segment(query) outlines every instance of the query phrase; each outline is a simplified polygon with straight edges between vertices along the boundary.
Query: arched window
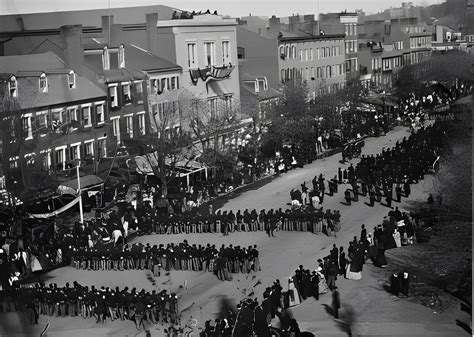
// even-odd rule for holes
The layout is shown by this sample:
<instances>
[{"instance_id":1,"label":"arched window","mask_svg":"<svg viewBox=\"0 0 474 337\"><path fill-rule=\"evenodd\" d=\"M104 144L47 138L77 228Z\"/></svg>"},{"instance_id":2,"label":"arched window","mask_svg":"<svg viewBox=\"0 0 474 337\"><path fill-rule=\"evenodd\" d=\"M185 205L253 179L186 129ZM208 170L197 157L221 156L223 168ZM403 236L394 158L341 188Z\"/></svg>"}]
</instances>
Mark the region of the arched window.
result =
<instances>
[{"instance_id":1,"label":"arched window","mask_svg":"<svg viewBox=\"0 0 474 337\"><path fill-rule=\"evenodd\" d=\"M331 68L331 66L327 66L326 68L326 72L327 78L328 78L332 77Z\"/></svg>"},{"instance_id":2,"label":"arched window","mask_svg":"<svg viewBox=\"0 0 474 337\"><path fill-rule=\"evenodd\" d=\"M321 78L322 77L321 74L321 67L317 67L317 78Z\"/></svg>"},{"instance_id":3,"label":"arched window","mask_svg":"<svg viewBox=\"0 0 474 337\"><path fill-rule=\"evenodd\" d=\"M297 54L296 47L294 46L292 46L292 58L295 59L296 59L297 56L295 55Z\"/></svg>"},{"instance_id":4,"label":"arched window","mask_svg":"<svg viewBox=\"0 0 474 337\"><path fill-rule=\"evenodd\" d=\"M286 58L290 58L291 53L291 49L290 46L286 46Z\"/></svg>"},{"instance_id":5,"label":"arched window","mask_svg":"<svg viewBox=\"0 0 474 337\"><path fill-rule=\"evenodd\" d=\"M76 87L76 81L75 74L73 70L71 70L68 75L68 83L69 89L72 89Z\"/></svg>"},{"instance_id":6,"label":"arched window","mask_svg":"<svg viewBox=\"0 0 474 337\"><path fill-rule=\"evenodd\" d=\"M125 68L125 57L124 46L122 43L119 47L118 60L119 68Z\"/></svg>"}]
</instances>

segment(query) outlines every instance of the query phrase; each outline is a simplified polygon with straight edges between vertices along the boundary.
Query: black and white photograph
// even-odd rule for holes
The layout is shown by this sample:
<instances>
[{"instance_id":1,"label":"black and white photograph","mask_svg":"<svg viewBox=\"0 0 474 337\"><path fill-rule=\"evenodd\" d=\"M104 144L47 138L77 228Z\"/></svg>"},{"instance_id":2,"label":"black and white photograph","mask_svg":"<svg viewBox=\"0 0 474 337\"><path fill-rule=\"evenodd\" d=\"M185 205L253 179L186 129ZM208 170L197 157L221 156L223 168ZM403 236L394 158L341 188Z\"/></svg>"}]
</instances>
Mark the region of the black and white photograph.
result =
<instances>
[{"instance_id":1,"label":"black and white photograph","mask_svg":"<svg viewBox=\"0 0 474 337\"><path fill-rule=\"evenodd\" d=\"M474 0L202 0L0 0L0 337L340 337L349 336L472 337L472 174L474 103Z\"/></svg>"}]
</instances>

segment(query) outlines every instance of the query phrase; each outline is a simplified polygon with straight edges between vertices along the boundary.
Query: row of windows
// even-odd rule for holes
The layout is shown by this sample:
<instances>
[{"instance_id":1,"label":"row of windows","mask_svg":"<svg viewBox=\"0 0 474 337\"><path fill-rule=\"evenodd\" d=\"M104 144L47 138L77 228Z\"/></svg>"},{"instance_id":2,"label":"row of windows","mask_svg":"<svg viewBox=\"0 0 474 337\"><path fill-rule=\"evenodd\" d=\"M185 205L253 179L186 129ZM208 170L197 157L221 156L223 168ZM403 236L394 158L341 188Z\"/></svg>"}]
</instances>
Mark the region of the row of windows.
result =
<instances>
[{"instance_id":1,"label":"row of windows","mask_svg":"<svg viewBox=\"0 0 474 337\"><path fill-rule=\"evenodd\" d=\"M355 23L351 23L347 24L344 24L345 30L345 34L348 35L357 35L357 24Z\"/></svg>"},{"instance_id":2,"label":"row of windows","mask_svg":"<svg viewBox=\"0 0 474 337\"><path fill-rule=\"evenodd\" d=\"M358 50L358 44L357 40L350 40L345 42L345 52L348 53L356 53Z\"/></svg>"},{"instance_id":3,"label":"row of windows","mask_svg":"<svg viewBox=\"0 0 474 337\"><path fill-rule=\"evenodd\" d=\"M372 69L375 70L382 70L384 71L393 69L401 67L404 65L404 60L401 55L397 57L387 58L383 59L379 58L376 58L372 59Z\"/></svg>"},{"instance_id":4,"label":"row of windows","mask_svg":"<svg viewBox=\"0 0 474 337\"><path fill-rule=\"evenodd\" d=\"M338 56L343 55L342 51L341 46L334 46L328 47L316 48L315 54L313 52L313 48L305 49L299 49L299 60L303 62L304 61L313 61L316 56L317 61L318 60L329 57ZM296 59L297 55L296 56L297 50L295 46L290 46L286 45L279 48L281 57L287 59Z\"/></svg>"},{"instance_id":5,"label":"row of windows","mask_svg":"<svg viewBox=\"0 0 474 337\"><path fill-rule=\"evenodd\" d=\"M39 156L34 152L23 155L27 166L33 166L39 164L36 160L40 160L42 169L46 171L50 170L53 165L53 158L56 169L63 170L80 165L80 160L92 160L95 158L103 158L107 156L106 141L105 136L97 139L91 139L86 141L58 147L53 150L49 149L41 150ZM10 169L15 169L19 168L20 156L14 156L9 158L9 165ZM53 152L54 158L52 155Z\"/></svg>"},{"instance_id":6,"label":"row of windows","mask_svg":"<svg viewBox=\"0 0 474 337\"><path fill-rule=\"evenodd\" d=\"M420 48L430 48L431 46L431 37L427 36L422 36L424 37L411 37L410 40L410 47L411 49Z\"/></svg>"},{"instance_id":7,"label":"row of windows","mask_svg":"<svg viewBox=\"0 0 474 337\"><path fill-rule=\"evenodd\" d=\"M119 85L120 84L110 84L108 88L108 92L110 100L110 107L115 110L121 106L132 104L133 99L138 104L143 103L143 89L141 81L137 81L133 82L123 82Z\"/></svg>"},{"instance_id":8,"label":"row of windows","mask_svg":"<svg viewBox=\"0 0 474 337\"><path fill-rule=\"evenodd\" d=\"M160 78L152 79L150 81L150 85L154 93L160 94L164 92L169 91L177 90L180 88L179 77L178 75L169 75L171 76L158 77Z\"/></svg>"},{"instance_id":9,"label":"row of windows","mask_svg":"<svg viewBox=\"0 0 474 337\"><path fill-rule=\"evenodd\" d=\"M16 76L12 75L8 81L8 93L10 97L18 97L18 84ZM48 93L48 79L46 74L42 73L38 80L38 89L40 93ZM68 88L73 90L76 86L76 79L75 74L72 70L67 74Z\"/></svg>"},{"instance_id":10,"label":"row of windows","mask_svg":"<svg viewBox=\"0 0 474 337\"><path fill-rule=\"evenodd\" d=\"M231 63L231 50L229 41L221 41L220 45L222 58L220 59L216 59L216 42L211 41L203 43L203 57L202 61L198 56L198 44L195 42L188 42L187 46L188 64L189 68L207 67L216 66L220 66L227 65Z\"/></svg>"},{"instance_id":11,"label":"row of windows","mask_svg":"<svg viewBox=\"0 0 474 337\"><path fill-rule=\"evenodd\" d=\"M110 118L112 124L113 130L113 134L116 138L118 143L120 143L122 139L123 131L129 138L133 138L137 136L145 135L146 131L145 112L140 112L135 114L130 114L122 116L115 116Z\"/></svg>"},{"instance_id":12,"label":"row of windows","mask_svg":"<svg viewBox=\"0 0 474 337\"><path fill-rule=\"evenodd\" d=\"M292 79L298 78L307 81L316 79L330 78L338 76L345 74L346 68L344 64L336 64L338 65L325 66L316 68L316 74L315 72L315 67L302 69L292 68L282 69L280 74L282 83L284 83Z\"/></svg>"},{"instance_id":13,"label":"row of windows","mask_svg":"<svg viewBox=\"0 0 474 337\"><path fill-rule=\"evenodd\" d=\"M92 127L93 124L100 125L105 122L104 102L97 103L84 105L57 109L50 111L39 111L34 114L26 114L21 117L21 123L23 134L23 138L28 139L33 139L33 133L37 130L41 134L45 134L46 129L54 131L59 129L67 123L69 131L74 131L81 127L85 128Z\"/></svg>"}]
</instances>

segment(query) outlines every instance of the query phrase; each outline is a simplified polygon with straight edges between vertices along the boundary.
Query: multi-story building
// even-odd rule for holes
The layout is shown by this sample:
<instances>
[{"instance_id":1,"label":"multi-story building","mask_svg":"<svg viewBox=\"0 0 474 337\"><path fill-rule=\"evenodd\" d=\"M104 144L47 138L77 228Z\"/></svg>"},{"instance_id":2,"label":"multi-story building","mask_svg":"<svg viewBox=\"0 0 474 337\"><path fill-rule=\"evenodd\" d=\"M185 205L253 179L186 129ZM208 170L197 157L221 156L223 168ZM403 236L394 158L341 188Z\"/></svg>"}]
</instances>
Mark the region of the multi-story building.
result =
<instances>
[{"instance_id":1,"label":"multi-story building","mask_svg":"<svg viewBox=\"0 0 474 337\"><path fill-rule=\"evenodd\" d=\"M407 17L389 20L378 20L366 21L360 26L359 33L359 50L358 54L361 77L367 83L377 87L384 87L388 89L392 87L395 81L397 73L402 67L418 63L430 57L431 49L431 44L432 34L426 26L420 24L418 18Z\"/></svg>"},{"instance_id":2,"label":"multi-story building","mask_svg":"<svg viewBox=\"0 0 474 337\"><path fill-rule=\"evenodd\" d=\"M80 74L74 69L67 66L65 61L52 52L38 54L7 56L0 57L0 71L2 79L1 87L3 100L13 102L9 111L3 111L3 116L9 118L3 124L3 166L7 179L7 183L18 193L27 187L42 187L52 180L48 178L52 172L57 175L66 174L70 169L79 165L84 173L95 173L96 163L101 157L105 157L105 144L109 128L106 122L107 94L102 88Z\"/></svg>"},{"instance_id":3,"label":"multi-story building","mask_svg":"<svg viewBox=\"0 0 474 337\"><path fill-rule=\"evenodd\" d=\"M286 83L290 81L304 81L308 87L309 95L313 98L319 95L327 93L333 93L344 87L346 82L345 67L345 61L344 34L338 35L320 35L289 37L279 37L279 70L281 83Z\"/></svg>"},{"instance_id":4,"label":"multi-story building","mask_svg":"<svg viewBox=\"0 0 474 337\"><path fill-rule=\"evenodd\" d=\"M358 61L357 57L358 47L358 36L359 14L354 12L353 13L347 12L343 12L339 13L319 14L319 26L324 34L345 34L345 67L346 77L347 81L355 80L359 80Z\"/></svg>"}]
</instances>

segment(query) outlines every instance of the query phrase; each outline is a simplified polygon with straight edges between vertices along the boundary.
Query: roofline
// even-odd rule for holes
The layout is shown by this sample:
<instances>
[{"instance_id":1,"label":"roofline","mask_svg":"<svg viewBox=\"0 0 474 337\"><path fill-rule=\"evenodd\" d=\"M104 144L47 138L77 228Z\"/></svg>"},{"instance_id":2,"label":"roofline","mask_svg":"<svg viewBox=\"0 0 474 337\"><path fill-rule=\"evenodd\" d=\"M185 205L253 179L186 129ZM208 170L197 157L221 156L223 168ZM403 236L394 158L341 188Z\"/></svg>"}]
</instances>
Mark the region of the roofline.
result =
<instances>
[{"instance_id":1,"label":"roofline","mask_svg":"<svg viewBox=\"0 0 474 337\"><path fill-rule=\"evenodd\" d=\"M141 70L148 73L158 73L172 71L182 71L182 67L180 66L175 66L177 67L164 68L160 68L146 69Z\"/></svg>"},{"instance_id":2,"label":"roofline","mask_svg":"<svg viewBox=\"0 0 474 337\"><path fill-rule=\"evenodd\" d=\"M302 41L307 40L305 41L320 40L343 39L345 38L345 34L333 34L329 35L316 35L300 37L282 37L278 38L279 42L294 41Z\"/></svg>"},{"instance_id":3,"label":"roofline","mask_svg":"<svg viewBox=\"0 0 474 337\"><path fill-rule=\"evenodd\" d=\"M46 29L31 30L15 31L0 32L0 37L7 37L14 36L12 37L29 36L53 35L59 35L61 34L61 30L60 28L56 28L52 29L48 28ZM82 33L86 34L97 33L102 33L102 28L100 27L82 27Z\"/></svg>"}]
</instances>

